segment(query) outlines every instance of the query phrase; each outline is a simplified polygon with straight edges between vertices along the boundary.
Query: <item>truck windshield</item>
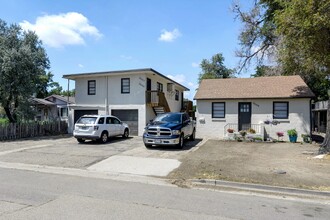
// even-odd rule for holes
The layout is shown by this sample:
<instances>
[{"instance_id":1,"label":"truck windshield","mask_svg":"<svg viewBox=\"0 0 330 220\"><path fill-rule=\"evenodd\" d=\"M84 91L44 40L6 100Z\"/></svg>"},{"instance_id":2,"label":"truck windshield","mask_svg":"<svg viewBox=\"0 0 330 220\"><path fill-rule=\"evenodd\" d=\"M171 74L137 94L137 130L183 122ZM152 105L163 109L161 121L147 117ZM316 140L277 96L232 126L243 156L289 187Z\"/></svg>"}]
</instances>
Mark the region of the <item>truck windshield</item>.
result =
<instances>
[{"instance_id":1,"label":"truck windshield","mask_svg":"<svg viewBox=\"0 0 330 220\"><path fill-rule=\"evenodd\" d=\"M82 117L75 123L80 124L94 124L97 118L98 117Z\"/></svg>"},{"instance_id":2,"label":"truck windshield","mask_svg":"<svg viewBox=\"0 0 330 220\"><path fill-rule=\"evenodd\" d=\"M152 121L157 122L168 122L177 123L181 123L181 114L163 114L158 116Z\"/></svg>"}]
</instances>

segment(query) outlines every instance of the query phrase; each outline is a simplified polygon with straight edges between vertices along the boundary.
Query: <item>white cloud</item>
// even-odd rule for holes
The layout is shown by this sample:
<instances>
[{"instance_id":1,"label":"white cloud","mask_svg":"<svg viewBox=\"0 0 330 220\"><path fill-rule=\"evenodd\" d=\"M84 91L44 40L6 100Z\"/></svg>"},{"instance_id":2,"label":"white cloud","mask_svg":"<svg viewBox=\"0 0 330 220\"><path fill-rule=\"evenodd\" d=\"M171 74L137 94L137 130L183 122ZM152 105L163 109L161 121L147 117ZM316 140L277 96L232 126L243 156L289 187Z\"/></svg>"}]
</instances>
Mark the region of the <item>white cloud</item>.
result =
<instances>
[{"instance_id":1,"label":"white cloud","mask_svg":"<svg viewBox=\"0 0 330 220\"><path fill-rule=\"evenodd\" d=\"M186 81L186 77L182 74L178 74L180 75L174 75L176 76L171 75L167 75L167 77L181 84L185 82Z\"/></svg>"},{"instance_id":2,"label":"white cloud","mask_svg":"<svg viewBox=\"0 0 330 220\"><path fill-rule=\"evenodd\" d=\"M134 58L132 56L122 55L119 57L126 60L131 60Z\"/></svg>"},{"instance_id":3,"label":"white cloud","mask_svg":"<svg viewBox=\"0 0 330 220\"><path fill-rule=\"evenodd\" d=\"M93 37L97 39L103 35L99 31L95 26L90 25L88 19L83 15L79 13L75 12L67 12L69 13L54 15L47 15L41 16L37 18L35 24L33 24L25 20L20 23L21 27L25 30L31 30L36 32L36 33L43 42L45 44L51 47L60 48L66 45L84 45L85 43L84 37L89 36Z\"/></svg>"},{"instance_id":4,"label":"white cloud","mask_svg":"<svg viewBox=\"0 0 330 220\"><path fill-rule=\"evenodd\" d=\"M191 66L195 68L199 67L199 64L195 62L194 62L190 65L193 65Z\"/></svg>"},{"instance_id":5,"label":"white cloud","mask_svg":"<svg viewBox=\"0 0 330 220\"><path fill-rule=\"evenodd\" d=\"M160 37L158 39L159 41L170 42L174 41L177 38L181 36L182 36L182 35L179 30L175 28L173 31L168 31L165 29L162 30L161 33Z\"/></svg>"},{"instance_id":6,"label":"white cloud","mask_svg":"<svg viewBox=\"0 0 330 220\"><path fill-rule=\"evenodd\" d=\"M78 64L79 69L80 68L84 68L84 65L80 64Z\"/></svg>"}]
</instances>

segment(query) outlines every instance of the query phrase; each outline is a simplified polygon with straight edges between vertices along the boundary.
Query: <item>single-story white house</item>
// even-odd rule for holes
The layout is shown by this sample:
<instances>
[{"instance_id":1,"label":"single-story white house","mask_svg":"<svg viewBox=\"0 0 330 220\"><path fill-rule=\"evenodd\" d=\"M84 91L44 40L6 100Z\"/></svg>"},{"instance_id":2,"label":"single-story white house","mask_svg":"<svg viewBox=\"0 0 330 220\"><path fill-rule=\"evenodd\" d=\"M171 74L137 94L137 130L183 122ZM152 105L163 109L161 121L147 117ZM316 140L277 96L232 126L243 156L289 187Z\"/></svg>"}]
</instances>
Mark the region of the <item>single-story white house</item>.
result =
<instances>
[{"instance_id":1,"label":"single-story white house","mask_svg":"<svg viewBox=\"0 0 330 220\"><path fill-rule=\"evenodd\" d=\"M181 111L184 107L184 91L189 91L188 88L167 77L151 68L140 69L97 72L64 75L63 78L75 81L75 104L69 105L69 132L72 132L74 124L82 115L89 114L110 114L116 116L126 123L130 126L130 134L135 135L142 136L146 124L158 114L171 111L176 112Z\"/></svg>"},{"instance_id":2,"label":"single-story white house","mask_svg":"<svg viewBox=\"0 0 330 220\"><path fill-rule=\"evenodd\" d=\"M298 133L298 140L301 140L301 134L306 134L310 135L311 129L311 98L315 96L300 76L294 76L280 76L249 78L209 79L202 80L195 96L197 107L196 113L197 121L197 137L208 138L218 138L222 139L228 136L228 127L237 131L245 130L252 128L265 138L272 138L277 139L276 132L284 132L283 140L288 140L287 130L292 129L296 129Z\"/></svg>"}]
</instances>

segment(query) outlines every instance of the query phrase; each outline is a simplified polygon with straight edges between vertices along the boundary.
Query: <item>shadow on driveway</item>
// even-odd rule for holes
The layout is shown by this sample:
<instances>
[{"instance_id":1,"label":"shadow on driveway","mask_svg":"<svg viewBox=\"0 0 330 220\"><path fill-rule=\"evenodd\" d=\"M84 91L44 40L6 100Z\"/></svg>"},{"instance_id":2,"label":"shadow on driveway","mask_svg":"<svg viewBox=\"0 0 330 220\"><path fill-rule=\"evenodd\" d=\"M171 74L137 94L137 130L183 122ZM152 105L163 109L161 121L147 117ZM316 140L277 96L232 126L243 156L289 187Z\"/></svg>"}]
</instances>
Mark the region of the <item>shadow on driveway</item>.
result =
<instances>
[{"instance_id":1,"label":"shadow on driveway","mask_svg":"<svg viewBox=\"0 0 330 220\"><path fill-rule=\"evenodd\" d=\"M155 150L178 151L187 151L198 145L203 139L195 139L194 141L186 140L185 140L183 149L176 148L175 146L169 146L171 145L165 146L167 145L163 146L154 146L147 149L151 150Z\"/></svg>"}]
</instances>

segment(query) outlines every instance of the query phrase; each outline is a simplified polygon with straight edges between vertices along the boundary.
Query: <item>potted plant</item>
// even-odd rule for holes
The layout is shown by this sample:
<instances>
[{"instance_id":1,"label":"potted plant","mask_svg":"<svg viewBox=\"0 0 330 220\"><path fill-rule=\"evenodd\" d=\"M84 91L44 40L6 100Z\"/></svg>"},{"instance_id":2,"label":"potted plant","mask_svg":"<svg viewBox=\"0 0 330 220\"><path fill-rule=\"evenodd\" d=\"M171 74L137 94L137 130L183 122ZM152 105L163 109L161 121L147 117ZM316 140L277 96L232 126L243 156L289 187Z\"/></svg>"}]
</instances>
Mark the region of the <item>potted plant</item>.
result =
<instances>
[{"instance_id":1,"label":"potted plant","mask_svg":"<svg viewBox=\"0 0 330 220\"><path fill-rule=\"evenodd\" d=\"M230 128L228 128L227 131L229 133L233 133L234 131L234 129Z\"/></svg>"},{"instance_id":2,"label":"potted plant","mask_svg":"<svg viewBox=\"0 0 330 220\"><path fill-rule=\"evenodd\" d=\"M287 131L287 133L289 137L290 142L295 143L297 140L298 133L297 133L296 129L291 129Z\"/></svg>"},{"instance_id":3,"label":"potted plant","mask_svg":"<svg viewBox=\"0 0 330 220\"><path fill-rule=\"evenodd\" d=\"M283 138L284 134L283 132L276 132L276 134L278 137L278 141L280 141L280 137L282 141L282 136Z\"/></svg>"}]
</instances>

